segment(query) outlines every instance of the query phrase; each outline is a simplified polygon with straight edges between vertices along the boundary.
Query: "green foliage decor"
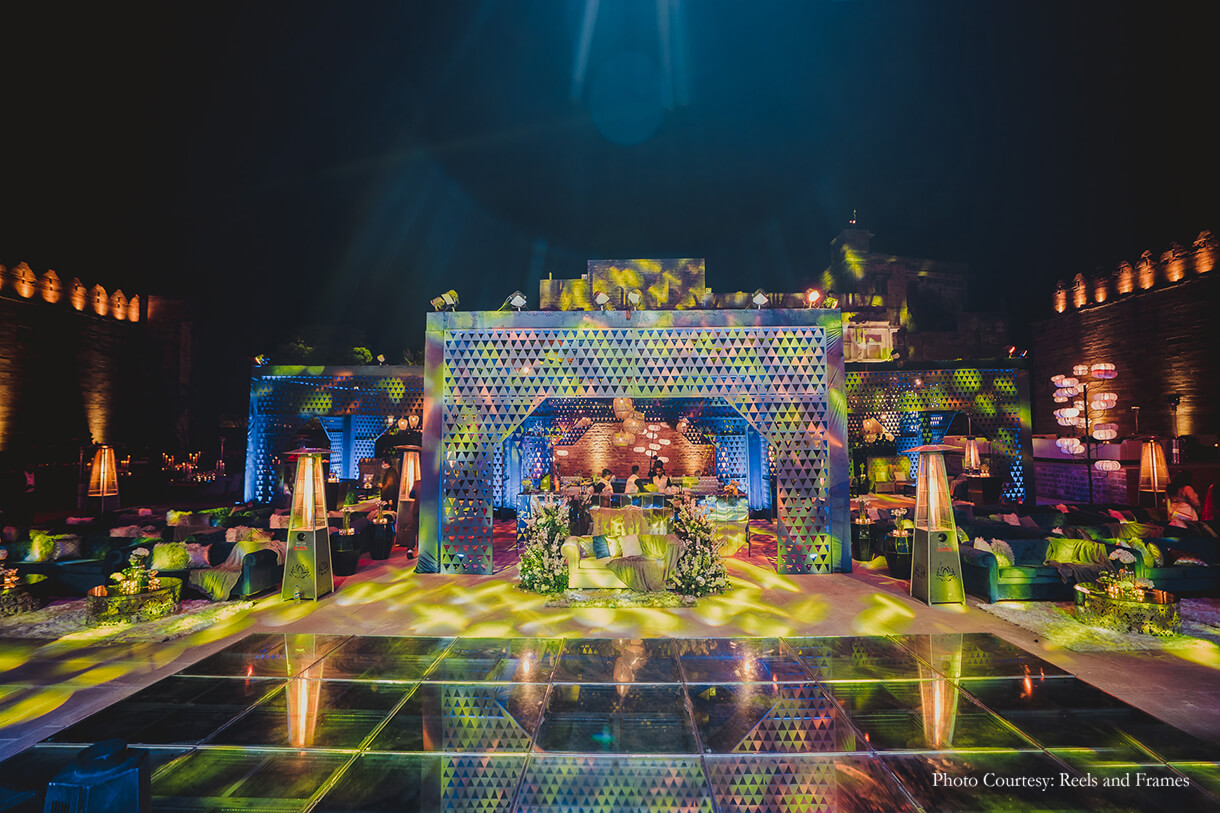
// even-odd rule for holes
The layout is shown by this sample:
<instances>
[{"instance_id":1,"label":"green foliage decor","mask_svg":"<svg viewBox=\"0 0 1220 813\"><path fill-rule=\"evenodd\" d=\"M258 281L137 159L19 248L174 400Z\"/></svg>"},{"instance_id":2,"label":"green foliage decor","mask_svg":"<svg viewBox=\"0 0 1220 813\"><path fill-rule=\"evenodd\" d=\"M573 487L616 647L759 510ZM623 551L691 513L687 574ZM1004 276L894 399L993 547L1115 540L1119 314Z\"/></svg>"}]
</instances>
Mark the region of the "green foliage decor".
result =
<instances>
[{"instance_id":1,"label":"green foliage decor","mask_svg":"<svg viewBox=\"0 0 1220 813\"><path fill-rule=\"evenodd\" d=\"M686 544L669 576L668 585L671 589L683 594L697 597L723 591L728 584L725 566L713 537L713 528L706 512L687 498L678 502L673 522L673 532Z\"/></svg>"},{"instance_id":2,"label":"green foliage decor","mask_svg":"<svg viewBox=\"0 0 1220 813\"><path fill-rule=\"evenodd\" d=\"M569 576L567 563L561 552L561 547L569 535L569 526L564 505L549 505L541 508L528 519L524 532L525 546L521 555L519 568L521 589L547 594L557 593L567 589Z\"/></svg>"}]
</instances>

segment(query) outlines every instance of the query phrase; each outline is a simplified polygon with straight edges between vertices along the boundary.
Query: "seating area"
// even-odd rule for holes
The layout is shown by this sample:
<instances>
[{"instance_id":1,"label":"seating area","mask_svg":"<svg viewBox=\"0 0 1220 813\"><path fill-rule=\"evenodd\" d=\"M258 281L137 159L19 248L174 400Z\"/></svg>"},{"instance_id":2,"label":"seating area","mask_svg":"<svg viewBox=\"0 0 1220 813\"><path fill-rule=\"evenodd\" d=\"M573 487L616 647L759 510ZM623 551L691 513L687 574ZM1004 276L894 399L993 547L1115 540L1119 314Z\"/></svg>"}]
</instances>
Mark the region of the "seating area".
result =
<instances>
[{"instance_id":1,"label":"seating area","mask_svg":"<svg viewBox=\"0 0 1220 813\"><path fill-rule=\"evenodd\" d=\"M1149 580L1153 588L1185 596L1220 595L1220 522L1190 522L1187 527L1170 526L1148 509L1113 505L978 505L959 503L954 506L965 589L970 594L991 602L1010 600L1062 601L1072 599L1074 584L1093 580L1101 572L1126 566L1137 578ZM895 519L886 508L866 508L866 514L878 527L873 536L879 538L896 527L911 525L909 519Z\"/></svg>"}]
</instances>

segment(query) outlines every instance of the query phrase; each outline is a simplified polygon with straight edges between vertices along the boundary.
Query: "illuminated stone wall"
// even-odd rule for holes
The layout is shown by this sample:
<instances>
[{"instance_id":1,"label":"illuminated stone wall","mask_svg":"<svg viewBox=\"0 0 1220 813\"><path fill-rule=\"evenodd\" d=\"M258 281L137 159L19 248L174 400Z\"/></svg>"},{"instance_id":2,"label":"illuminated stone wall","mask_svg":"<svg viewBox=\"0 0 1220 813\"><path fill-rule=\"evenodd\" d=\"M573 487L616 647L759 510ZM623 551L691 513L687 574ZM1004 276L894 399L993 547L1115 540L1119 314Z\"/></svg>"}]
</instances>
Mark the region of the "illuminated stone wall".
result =
<instances>
[{"instance_id":1,"label":"illuminated stone wall","mask_svg":"<svg viewBox=\"0 0 1220 813\"><path fill-rule=\"evenodd\" d=\"M1136 433L1132 406L1139 406L1139 432L1172 435L1172 417L1164 396L1172 392L1183 396L1178 414L1181 435L1214 435L1220 432L1220 281L1220 273L1212 268L1215 241L1205 234L1192 252L1175 248L1165 254L1161 263L1154 263L1150 253L1133 267L1119 269L1099 303L1094 281L1079 276L1077 289L1089 297L1080 307L1064 304L1062 311L1034 325L1033 396L1037 432L1058 435L1061 430L1055 420L1051 376L1058 374L1070 375L1074 364L1115 363L1119 376L1110 383L1118 398L1117 406L1106 419L1117 424L1120 437ZM1131 284L1127 293L1115 293L1119 285Z\"/></svg>"},{"instance_id":2,"label":"illuminated stone wall","mask_svg":"<svg viewBox=\"0 0 1220 813\"><path fill-rule=\"evenodd\" d=\"M75 455L75 448L90 441L170 447L183 421L187 391L178 384L190 378L189 321L180 309L160 308L166 318L153 318L155 297L130 296L95 285L90 290L76 278L64 284L53 270L37 276L24 262L8 270L0 265L0 450L15 451L48 461Z\"/></svg>"},{"instance_id":3,"label":"illuminated stone wall","mask_svg":"<svg viewBox=\"0 0 1220 813\"><path fill-rule=\"evenodd\" d=\"M425 472L434 472L439 489L425 489L420 519L420 572L490 573L494 452L511 432L548 398L723 398L775 448L780 573L827 573L850 569L848 545L846 415L843 402L842 324L838 311L810 310L709 311L432 313L428 315L425 381Z\"/></svg>"},{"instance_id":4,"label":"illuminated stone wall","mask_svg":"<svg viewBox=\"0 0 1220 813\"><path fill-rule=\"evenodd\" d=\"M632 465L639 465L641 477L647 474L651 462L644 454L632 451L634 446L614 446L610 439L621 424L598 423L590 427L575 444L560 448L568 452L568 456L561 458L560 467L565 474L599 474L603 468L610 468L618 478L624 478L630 473ZM666 424L659 424L658 438L670 441L660 453L671 459L666 465L666 472L672 476L698 475L705 472L712 474L715 468L715 448L710 444L696 445Z\"/></svg>"}]
</instances>

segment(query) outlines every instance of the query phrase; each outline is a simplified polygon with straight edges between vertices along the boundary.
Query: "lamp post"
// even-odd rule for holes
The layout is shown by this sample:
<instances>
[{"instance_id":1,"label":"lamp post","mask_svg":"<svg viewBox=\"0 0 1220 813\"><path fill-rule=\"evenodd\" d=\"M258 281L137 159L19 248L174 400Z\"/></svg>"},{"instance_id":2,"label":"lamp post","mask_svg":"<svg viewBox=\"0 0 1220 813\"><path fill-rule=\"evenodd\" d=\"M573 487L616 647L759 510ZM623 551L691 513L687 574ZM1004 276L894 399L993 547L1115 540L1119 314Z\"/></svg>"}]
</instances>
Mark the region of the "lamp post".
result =
<instances>
[{"instance_id":1,"label":"lamp post","mask_svg":"<svg viewBox=\"0 0 1220 813\"><path fill-rule=\"evenodd\" d=\"M315 600L334 590L323 470L325 458L329 457L329 450L314 448L300 448L288 454L289 459L295 459L297 463L288 530L288 543L281 595L282 599L306 599Z\"/></svg>"},{"instance_id":2,"label":"lamp post","mask_svg":"<svg viewBox=\"0 0 1220 813\"><path fill-rule=\"evenodd\" d=\"M1113 440L1117 437L1117 424L1103 422L1108 411L1117 404L1117 394L1101 390L1105 383L1117 377L1116 366L1110 363L1103 362L1090 365L1075 365L1071 376L1057 375L1050 380L1057 388L1053 398L1056 403L1070 404L1053 411L1059 425L1081 430L1082 441L1074 437L1055 441L1062 451L1073 455L1083 451L1085 455L1089 502L1094 503L1093 470L1110 471L1109 461L1093 461L1092 448L1095 443Z\"/></svg>"},{"instance_id":3,"label":"lamp post","mask_svg":"<svg viewBox=\"0 0 1220 813\"><path fill-rule=\"evenodd\" d=\"M936 444L917 447L911 451L919 453L910 590L911 596L928 604L965 604L965 597L957 535L943 453L958 450L952 445Z\"/></svg>"}]
</instances>

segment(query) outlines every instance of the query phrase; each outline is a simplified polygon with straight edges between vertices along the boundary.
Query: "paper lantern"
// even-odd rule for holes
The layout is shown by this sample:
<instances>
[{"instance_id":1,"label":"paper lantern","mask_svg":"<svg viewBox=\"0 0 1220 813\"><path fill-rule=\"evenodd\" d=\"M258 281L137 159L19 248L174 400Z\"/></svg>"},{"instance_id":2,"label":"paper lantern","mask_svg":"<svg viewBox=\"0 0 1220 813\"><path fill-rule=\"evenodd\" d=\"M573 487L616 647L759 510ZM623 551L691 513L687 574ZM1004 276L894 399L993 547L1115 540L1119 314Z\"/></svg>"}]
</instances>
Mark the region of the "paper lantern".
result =
<instances>
[{"instance_id":1,"label":"paper lantern","mask_svg":"<svg viewBox=\"0 0 1220 813\"><path fill-rule=\"evenodd\" d=\"M1090 371L1093 377L1097 379L1104 380L1112 379L1117 377L1117 373L1116 366L1111 363L1098 363L1091 366Z\"/></svg>"},{"instance_id":2,"label":"paper lantern","mask_svg":"<svg viewBox=\"0 0 1220 813\"><path fill-rule=\"evenodd\" d=\"M658 432L661 428L661 426L656 424L649 424L647 427L648 431L653 432Z\"/></svg>"},{"instance_id":3,"label":"paper lantern","mask_svg":"<svg viewBox=\"0 0 1220 813\"><path fill-rule=\"evenodd\" d=\"M1090 407L1095 410L1104 410L1113 408L1117 403L1117 395L1113 393L1099 393L1092 396Z\"/></svg>"},{"instance_id":4,"label":"paper lantern","mask_svg":"<svg viewBox=\"0 0 1220 813\"><path fill-rule=\"evenodd\" d=\"M1116 424L1110 423L1102 423L1094 425L1093 437L1099 440L1107 441L1117 438L1118 434L1118 428Z\"/></svg>"},{"instance_id":5,"label":"paper lantern","mask_svg":"<svg viewBox=\"0 0 1220 813\"><path fill-rule=\"evenodd\" d=\"M1072 371L1074 376L1083 376L1089 374L1089 365L1075 365Z\"/></svg>"},{"instance_id":6,"label":"paper lantern","mask_svg":"<svg viewBox=\"0 0 1220 813\"><path fill-rule=\"evenodd\" d=\"M556 456L561 457L566 457L569 455L569 451L566 449L557 449L555 452Z\"/></svg>"},{"instance_id":7,"label":"paper lantern","mask_svg":"<svg viewBox=\"0 0 1220 813\"><path fill-rule=\"evenodd\" d=\"M1056 394L1052 399L1057 403L1066 403L1070 400L1069 396Z\"/></svg>"},{"instance_id":8,"label":"paper lantern","mask_svg":"<svg viewBox=\"0 0 1220 813\"><path fill-rule=\"evenodd\" d=\"M1074 377L1069 377L1071 378L1066 378L1061 382L1061 386L1067 388L1073 388L1078 387L1080 383L1078 379Z\"/></svg>"},{"instance_id":9,"label":"paper lantern","mask_svg":"<svg viewBox=\"0 0 1220 813\"><path fill-rule=\"evenodd\" d=\"M1064 380L1065 380L1065 376L1060 374L1061 375L1056 375L1051 378L1051 382L1056 386L1061 386Z\"/></svg>"},{"instance_id":10,"label":"paper lantern","mask_svg":"<svg viewBox=\"0 0 1220 813\"><path fill-rule=\"evenodd\" d=\"M611 441L614 446L622 447L634 442L634 437L625 431L619 430L612 435ZM627 439L631 437L630 441Z\"/></svg>"},{"instance_id":11,"label":"paper lantern","mask_svg":"<svg viewBox=\"0 0 1220 813\"><path fill-rule=\"evenodd\" d=\"M641 446L636 446L638 447L634 447L632 451L636 453L644 453L647 451L645 447Z\"/></svg>"},{"instance_id":12,"label":"paper lantern","mask_svg":"<svg viewBox=\"0 0 1220 813\"><path fill-rule=\"evenodd\" d=\"M657 443L649 443L648 446L649 449L656 451L661 449L661 445Z\"/></svg>"},{"instance_id":13,"label":"paper lantern","mask_svg":"<svg viewBox=\"0 0 1220 813\"><path fill-rule=\"evenodd\" d=\"M660 438L657 442L665 446L671 445L671 440L667 438Z\"/></svg>"},{"instance_id":14,"label":"paper lantern","mask_svg":"<svg viewBox=\"0 0 1220 813\"><path fill-rule=\"evenodd\" d=\"M633 415L623 421L623 431L633 434L642 434L645 430L645 426L643 420Z\"/></svg>"},{"instance_id":15,"label":"paper lantern","mask_svg":"<svg viewBox=\"0 0 1220 813\"><path fill-rule=\"evenodd\" d=\"M670 462L669 458L665 456L661 456L657 458L660 462L661 462L666 464Z\"/></svg>"},{"instance_id":16,"label":"paper lantern","mask_svg":"<svg viewBox=\"0 0 1220 813\"><path fill-rule=\"evenodd\" d=\"M1116 460L1103 459L1094 462L1094 469L1105 472L1116 471L1122 468L1121 463Z\"/></svg>"},{"instance_id":17,"label":"paper lantern","mask_svg":"<svg viewBox=\"0 0 1220 813\"><path fill-rule=\"evenodd\" d=\"M615 397L612 402L612 407L615 417L621 420L631 416L634 410L634 405L631 398L623 397Z\"/></svg>"}]
</instances>

